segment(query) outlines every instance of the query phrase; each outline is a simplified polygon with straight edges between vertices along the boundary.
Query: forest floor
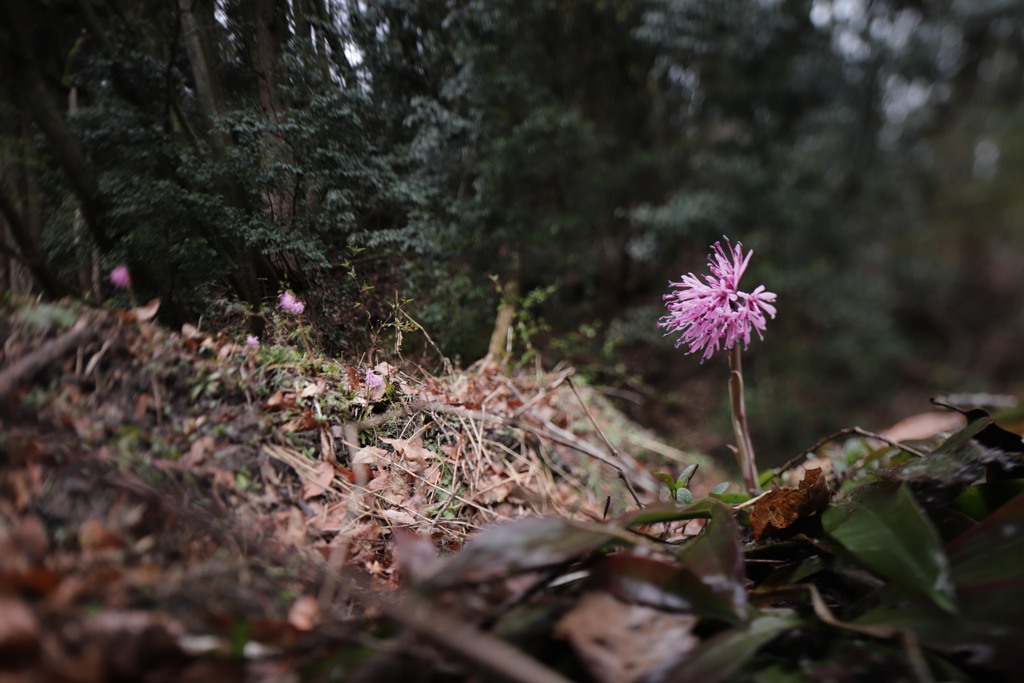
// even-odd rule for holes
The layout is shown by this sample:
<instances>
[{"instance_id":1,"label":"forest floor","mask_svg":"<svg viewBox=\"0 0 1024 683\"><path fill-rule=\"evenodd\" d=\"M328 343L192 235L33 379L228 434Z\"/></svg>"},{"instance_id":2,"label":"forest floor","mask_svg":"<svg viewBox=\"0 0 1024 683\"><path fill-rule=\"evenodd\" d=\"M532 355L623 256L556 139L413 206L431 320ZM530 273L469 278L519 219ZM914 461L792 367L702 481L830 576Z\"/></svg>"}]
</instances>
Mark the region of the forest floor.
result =
<instances>
[{"instance_id":1,"label":"forest floor","mask_svg":"<svg viewBox=\"0 0 1024 683\"><path fill-rule=\"evenodd\" d=\"M995 537L1003 554L1024 550L990 520L1024 521L1023 468L1012 437L1003 451L974 447L990 426L930 447L957 464L922 468L918 449L852 432L846 446L794 464L767 496L748 501L702 456L675 450L625 418L597 389L577 381L571 368L507 374L490 362L437 377L386 362L349 363L302 351L303 345L259 344L187 326L175 333L154 324L157 303L130 311L110 311L69 304L25 304L6 310L0 324L0 681L415 681L510 680L522 682L744 680L743 670L760 670L770 680L963 680L1024 665L1014 643L1022 628L1017 615L997 607L1024 595L1024 578L1009 555L990 555L981 571L962 558L965 543L974 553ZM862 486L876 502L830 505L837 476L883 466L888 480ZM986 607L960 615L971 629L951 640L944 624L970 590ZM868 516L884 540L863 546L851 522ZM978 489L979 476L996 468L1006 475L999 489ZM932 432L961 426L962 416L933 416ZM671 502L661 473L680 474L678 502ZM954 520L946 508L977 488L984 500L970 499ZM886 609L897 602L910 610L899 625ZM986 591L999 582L999 601Z\"/></svg>"},{"instance_id":2,"label":"forest floor","mask_svg":"<svg viewBox=\"0 0 1024 683\"><path fill-rule=\"evenodd\" d=\"M333 660L391 652L371 635L370 622L403 623L392 594L424 558L396 561L396 545L425 538L430 549L455 550L480 529L527 516L598 521L658 499L660 484L651 469L677 472L696 459L710 476L720 476L709 462L673 449L620 415L600 393L573 380L572 368L505 374L494 363L442 376L411 376L384 361L371 369L301 352L290 346L257 347L188 327L174 334L153 323L154 307L117 312L74 306L38 305L7 315L0 379L0 454L0 671L31 680L284 680ZM698 477L697 492L719 482Z\"/></svg>"}]
</instances>

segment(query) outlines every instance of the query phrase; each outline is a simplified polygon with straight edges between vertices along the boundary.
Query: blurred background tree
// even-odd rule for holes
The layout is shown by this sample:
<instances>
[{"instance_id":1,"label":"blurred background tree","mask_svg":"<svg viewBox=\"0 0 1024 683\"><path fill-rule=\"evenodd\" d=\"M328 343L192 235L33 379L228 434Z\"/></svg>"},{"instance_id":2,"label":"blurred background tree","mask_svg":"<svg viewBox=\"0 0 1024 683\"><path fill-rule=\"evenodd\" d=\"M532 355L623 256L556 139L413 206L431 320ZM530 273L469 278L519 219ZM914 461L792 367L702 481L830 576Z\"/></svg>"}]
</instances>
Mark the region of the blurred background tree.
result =
<instances>
[{"instance_id":1,"label":"blurred background tree","mask_svg":"<svg viewBox=\"0 0 1024 683\"><path fill-rule=\"evenodd\" d=\"M4 232L0 269L4 289L99 299L113 295L102 278L118 262L130 265L141 295L162 297L165 323L233 315L259 333L264 305L286 286L308 299L322 344L334 353L358 353L398 296L448 353L469 362L487 353L502 301L518 355L525 340L549 365L563 357L625 396L639 419L674 432L681 447L716 448L727 434L723 367L683 357L655 328L668 280L701 267L709 244L725 233L756 251L749 277L779 293L780 316L749 355L750 414L767 465L829 430L863 420L871 426L924 407L931 392L966 389L1021 392L1023 367L1018 340L1024 337L1024 209L1018 188L1024 166L1024 3L995 0L592 0L451 0L428 3L399 0L8 0L0 8L0 211Z\"/></svg>"}]
</instances>

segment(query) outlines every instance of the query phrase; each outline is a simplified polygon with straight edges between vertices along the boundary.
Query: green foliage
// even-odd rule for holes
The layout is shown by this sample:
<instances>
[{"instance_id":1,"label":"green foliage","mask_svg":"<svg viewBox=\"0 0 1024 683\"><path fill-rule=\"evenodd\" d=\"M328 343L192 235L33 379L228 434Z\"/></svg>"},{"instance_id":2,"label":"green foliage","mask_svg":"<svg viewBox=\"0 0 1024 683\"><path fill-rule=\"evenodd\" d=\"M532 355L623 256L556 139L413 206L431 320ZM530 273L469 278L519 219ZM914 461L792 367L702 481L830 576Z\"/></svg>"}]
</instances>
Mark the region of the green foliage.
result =
<instances>
[{"instance_id":1,"label":"green foliage","mask_svg":"<svg viewBox=\"0 0 1024 683\"><path fill-rule=\"evenodd\" d=\"M669 384L681 379L660 366L684 363L657 334L658 299L667 280L698 267L708 244L725 233L759 252L747 277L778 292L780 315L748 359L752 427L767 450L787 451L841 422L884 389L906 381L929 385L963 379L964 367L988 382L1020 364L1013 351L1021 326L1006 315L1022 283L1019 180L1024 144L1017 110L1024 44L1013 27L1023 16L1015 3L869 3L859 10L832 11L834 3L787 0L520 2L510 0L325 2L314 31L303 31L291 3L273 2L274 24L241 2L174 4L148 0L114 12L105 4L89 22L44 3L18 3L40 35L29 45L4 24L2 67L20 77L0 86L0 147L15 205L62 286L103 287L91 274L127 262L141 299L162 296L161 316L173 323L209 314L212 300L227 296L247 302L250 326L258 327L264 304L285 281L308 297L312 323L332 350L350 348L383 317L396 289L447 354L473 360L485 352L497 301L487 276L518 284L518 292L543 292L521 328L536 352L614 367L632 353L630 368L656 366L645 379ZM26 81L41 87L69 135L61 137L29 101ZM197 53L183 24L190 15L202 29ZM210 74L205 85L197 54L205 55Z\"/></svg>"}]
</instances>

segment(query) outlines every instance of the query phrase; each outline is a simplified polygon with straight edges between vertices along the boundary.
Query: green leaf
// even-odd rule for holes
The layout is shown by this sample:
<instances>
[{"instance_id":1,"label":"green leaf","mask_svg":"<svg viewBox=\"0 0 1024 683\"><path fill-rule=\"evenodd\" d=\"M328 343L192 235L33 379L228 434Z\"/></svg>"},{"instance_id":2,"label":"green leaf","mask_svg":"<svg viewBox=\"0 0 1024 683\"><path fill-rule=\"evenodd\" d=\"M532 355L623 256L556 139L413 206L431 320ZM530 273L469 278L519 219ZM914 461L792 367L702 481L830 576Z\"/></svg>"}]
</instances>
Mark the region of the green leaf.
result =
<instances>
[{"instance_id":1,"label":"green leaf","mask_svg":"<svg viewBox=\"0 0 1024 683\"><path fill-rule=\"evenodd\" d=\"M711 518L711 499L701 499L682 508L676 503L660 503L627 513L619 518L619 524L626 528L636 526L682 520L686 519Z\"/></svg>"},{"instance_id":2,"label":"green leaf","mask_svg":"<svg viewBox=\"0 0 1024 683\"><path fill-rule=\"evenodd\" d=\"M953 504L955 508L976 520L982 519L1013 498L1024 491L1024 479L1011 479L980 483L968 488L959 495Z\"/></svg>"},{"instance_id":3,"label":"green leaf","mask_svg":"<svg viewBox=\"0 0 1024 683\"><path fill-rule=\"evenodd\" d=\"M759 649L783 633L801 625L802 619L793 612L780 610L777 614L765 614L754 619L747 625L722 632L704 642L697 651L696 655L688 658L671 669L660 680L670 683L683 682L717 683L726 679L741 668L746 661L756 654Z\"/></svg>"},{"instance_id":4,"label":"green leaf","mask_svg":"<svg viewBox=\"0 0 1024 683\"><path fill-rule=\"evenodd\" d=\"M712 492L708 494L710 498L720 501L728 505L735 505L747 502L751 499L751 495L741 492L729 492L718 494Z\"/></svg>"},{"instance_id":5,"label":"green leaf","mask_svg":"<svg viewBox=\"0 0 1024 683\"><path fill-rule=\"evenodd\" d=\"M949 558L954 583L958 586L964 586L1006 580L1024 580L1024 493L1017 496L947 545L946 552Z\"/></svg>"},{"instance_id":6,"label":"green leaf","mask_svg":"<svg viewBox=\"0 0 1024 683\"><path fill-rule=\"evenodd\" d=\"M730 485L730 482L722 482L714 487L711 491L712 494L720 495L726 492Z\"/></svg>"},{"instance_id":7,"label":"green leaf","mask_svg":"<svg viewBox=\"0 0 1024 683\"><path fill-rule=\"evenodd\" d=\"M746 618L748 607L743 553L738 539L739 531L731 510L720 503L714 502L711 506L711 518L703 534L681 546L679 553L681 565L695 574L713 591L730 606L734 614L741 619Z\"/></svg>"},{"instance_id":8,"label":"green leaf","mask_svg":"<svg viewBox=\"0 0 1024 683\"><path fill-rule=\"evenodd\" d=\"M525 518L488 529L471 539L462 550L441 566L435 575L425 582L428 586L439 588L465 583L474 583L563 563L599 548L617 537L618 530L555 518Z\"/></svg>"},{"instance_id":9,"label":"green leaf","mask_svg":"<svg viewBox=\"0 0 1024 683\"><path fill-rule=\"evenodd\" d=\"M668 487L670 492L674 492L676 488L676 483L674 478L670 475L666 473L662 472L653 473L656 478L664 482Z\"/></svg>"},{"instance_id":10,"label":"green leaf","mask_svg":"<svg viewBox=\"0 0 1024 683\"><path fill-rule=\"evenodd\" d=\"M595 582L604 589L627 602L639 603L662 610L691 612L699 616L734 623L742 621L730 601L724 599L690 570L681 568L676 564L652 558L626 554L617 554L604 561L595 573Z\"/></svg>"},{"instance_id":11,"label":"green leaf","mask_svg":"<svg viewBox=\"0 0 1024 683\"><path fill-rule=\"evenodd\" d=\"M938 533L905 486L883 483L862 487L845 503L831 507L822 514L822 524L825 532L852 554L859 563L898 586L923 593L948 612L956 612L956 598L948 562Z\"/></svg>"},{"instance_id":12,"label":"green leaf","mask_svg":"<svg viewBox=\"0 0 1024 683\"><path fill-rule=\"evenodd\" d=\"M913 632L922 644L935 649L950 652L972 664L999 667L1018 671L1024 660L1020 644L1024 636L1024 624L1020 617L1020 607L1024 602L1024 580L1012 580L966 587L958 590L962 612L952 621L949 614L922 597L913 600L880 605L854 620L854 624L865 626L886 626Z\"/></svg>"},{"instance_id":13,"label":"green leaf","mask_svg":"<svg viewBox=\"0 0 1024 683\"><path fill-rule=\"evenodd\" d=\"M693 495L686 487L681 486L675 490L675 498L678 503L689 504L693 502Z\"/></svg>"},{"instance_id":14,"label":"green leaf","mask_svg":"<svg viewBox=\"0 0 1024 683\"><path fill-rule=\"evenodd\" d=\"M695 463L693 464L687 465L679 476L676 481L677 486L688 486L690 481L697 469L698 465Z\"/></svg>"}]
</instances>

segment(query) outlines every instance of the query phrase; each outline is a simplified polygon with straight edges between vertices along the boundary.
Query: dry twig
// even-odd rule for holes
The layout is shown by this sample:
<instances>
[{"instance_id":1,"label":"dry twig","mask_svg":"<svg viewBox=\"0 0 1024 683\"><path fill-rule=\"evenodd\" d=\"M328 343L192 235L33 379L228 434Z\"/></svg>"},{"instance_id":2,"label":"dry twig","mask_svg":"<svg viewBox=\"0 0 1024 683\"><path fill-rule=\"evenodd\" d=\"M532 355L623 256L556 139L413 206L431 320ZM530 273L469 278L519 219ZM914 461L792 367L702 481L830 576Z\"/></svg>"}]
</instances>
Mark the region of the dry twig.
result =
<instances>
[{"instance_id":1,"label":"dry twig","mask_svg":"<svg viewBox=\"0 0 1024 683\"><path fill-rule=\"evenodd\" d=\"M841 429L819 440L780 467L775 473L773 478L777 478L783 473L802 463L808 455L816 451L827 443L848 435L853 434L880 441L892 447L920 458L926 457L926 454L911 447L903 445L880 434L855 426Z\"/></svg>"},{"instance_id":2,"label":"dry twig","mask_svg":"<svg viewBox=\"0 0 1024 683\"><path fill-rule=\"evenodd\" d=\"M97 333L96 329L83 317L78 320L66 333L45 343L34 351L14 362L0 373L0 400L4 399L20 385L31 378L48 365L70 352L82 343Z\"/></svg>"}]
</instances>

